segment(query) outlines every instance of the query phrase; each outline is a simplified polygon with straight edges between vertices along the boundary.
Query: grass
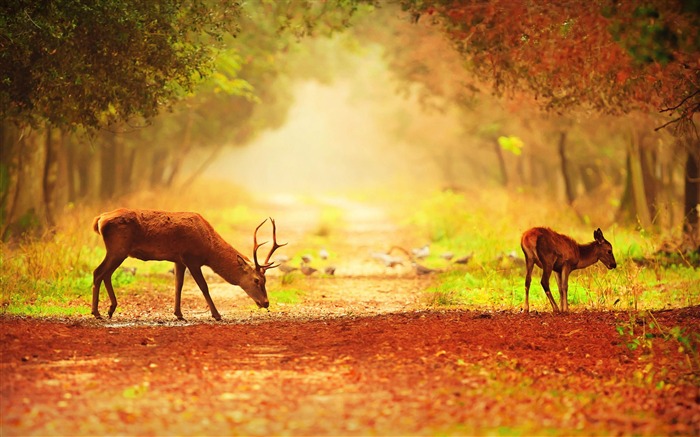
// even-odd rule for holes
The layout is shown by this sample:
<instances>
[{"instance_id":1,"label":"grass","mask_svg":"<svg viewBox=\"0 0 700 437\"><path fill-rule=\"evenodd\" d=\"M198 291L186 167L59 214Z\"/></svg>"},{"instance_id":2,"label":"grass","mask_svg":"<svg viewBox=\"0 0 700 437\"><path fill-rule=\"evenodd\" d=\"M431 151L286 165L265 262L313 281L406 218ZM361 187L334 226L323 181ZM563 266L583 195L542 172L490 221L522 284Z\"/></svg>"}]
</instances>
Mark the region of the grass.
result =
<instances>
[{"instance_id":1,"label":"grass","mask_svg":"<svg viewBox=\"0 0 700 437\"><path fill-rule=\"evenodd\" d=\"M431 244L431 256L421 263L446 271L422 294L425 307L462 306L501 310L518 310L524 301L524 270L519 242L522 231L532 226L545 225L564 232L581 242L591 241L593 229L599 224L582 224L574 213L553 203L500 191L485 191L462 193L445 191L403 199L395 196L383 203L395 207L394 213L406 233ZM88 313L91 293L92 271L104 257L104 248L99 236L92 231L92 218L100 211L113 209L116 205L68 208L56 228L44 237L0 244L0 313L37 316L68 316ZM640 267L631 259L651 256L659 245L662 236L643 230L600 225L614 249L618 264L618 269L608 271L600 264L572 273L569 283L569 302L572 309L621 310L643 310L691 306L700 304L699 276L696 270L682 260L674 264L665 259ZM119 202L137 207L200 211L229 242L252 244L252 231L263 216L247 196L224 184L213 184L204 189L193 187L193 193L142 193ZM332 248L341 243L342 209L334 206L319 207L311 201L305 202L318 210L319 220L304 240L292 242L294 256L289 264L298 265L302 254L317 255L320 248ZM113 279L115 287L128 291L143 289L144 281L156 281L173 267L167 262L143 262L127 258L123 267L139 269L136 277L120 270ZM273 300L291 305L301 304L303 294L294 283L300 273L285 276L278 287L269 290ZM540 269L535 269L529 301L533 310L550 311L550 306L539 283ZM457 257L473 253L473 257L465 267L450 264L439 255L449 250ZM326 263L334 263L341 255L332 251ZM557 300L556 281L551 280L551 287ZM424 199L417 204L415 198ZM224 198L231 202L222 204Z\"/></svg>"},{"instance_id":2,"label":"grass","mask_svg":"<svg viewBox=\"0 0 700 437\"><path fill-rule=\"evenodd\" d=\"M99 212L111 210L121 205L143 208L199 211L214 224L224 238L229 239L231 233L244 229L249 230L251 235L258 219L246 205L252 204L245 194L225 184L211 184L204 187L196 186L190 187L191 194L181 192L144 192L108 205L97 206L69 207L61 214L56 227L39 238L22 238L9 242L0 242L0 314L35 316L71 316L89 313L92 289L92 272L104 258L105 250L101 238L92 231L92 220ZM144 281L158 281L159 274L167 273L172 267L172 262L143 262L129 258L121 265L128 269L138 268L139 275L135 276L124 269L117 270L112 278L114 288L126 292L139 290ZM230 199L234 206L210 208L210 205L219 205L222 198ZM172 281L168 279L168 287L172 287Z\"/></svg>"},{"instance_id":3,"label":"grass","mask_svg":"<svg viewBox=\"0 0 700 437\"><path fill-rule=\"evenodd\" d=\"M301 300L305 293L304 291L299 289L293 288L281 288L283 289L272 290L268 293L270 300L274 301L277 304L283 304L292 305L300 303Z\"/></svg>"},{"instance_id":4,"label":"grass","mask_svg":"<svg viewBox=\"0 0 700 437\"><path fill-rule=\"evenodd\" d=\"M592 241L593 225L581 225L574 215L565 209L539 201L536 208L525 206L536 201L525 197L512 197L502 192L490 192L461 194L448 191L431 195L411 213L405 215L404 223L431 243L432 254L424 263L435 268L445 264L438 254L449 251L459 255L474 253L472 260L465 269L451 269L442 274L434 286L425 291L423 300L426 306L447 306L464 305L495 309L519 309L524 301L524 279L525 271L522 252L519 245L521 232L533 226L545 225L570 235L581 243ZM603 229L607 239L612 243L618 263L617 269L609 271L600 264L572 273L569 282L569 303L573 308L605 310L640 310L682 307L700 304L699 274L691 265L658 263L645 267L638 266L632 258L651 257L656 249L660 237L644 230L629 229L614 225ZM540 284L541 270L535 268L530 293L531 309L546 311L551 309ZM549 283L558 302L556 281L553 277Z\"/></svg>"}]
</instances>

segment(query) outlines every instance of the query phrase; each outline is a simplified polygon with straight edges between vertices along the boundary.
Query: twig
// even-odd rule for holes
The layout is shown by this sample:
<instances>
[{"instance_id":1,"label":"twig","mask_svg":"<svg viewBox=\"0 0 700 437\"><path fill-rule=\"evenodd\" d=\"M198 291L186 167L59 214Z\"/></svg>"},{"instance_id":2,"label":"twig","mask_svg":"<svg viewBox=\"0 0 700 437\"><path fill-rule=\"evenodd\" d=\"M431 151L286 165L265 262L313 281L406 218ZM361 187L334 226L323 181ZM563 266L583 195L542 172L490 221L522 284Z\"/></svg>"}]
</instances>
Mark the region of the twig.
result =
<instances>
[{"instance_id":1,"label":"twig","mask_svg":"<svg viewBox=\"0 0 700 437\"><path fill-rule=\"evenodd\" d=\"M684 119L685 118L687 118L687 116L683 115L666 123L662 125L655 128L654 131L658 131L667 127L672 124L676 123Z\"/></svg>"},{"instance_id":2,"label":"twig","mask_svg":"<svg viewBox=\"0 0 700 437\"><path fill-rule=\"evenodd\" d=\"M32 24L33 24L39 29L41 29L41 26L40 26L34 21L26 10L24 12L26 16Z\"/></svg>"},{"instance_id":3,"label":"twig","mask_svg":"<svg viewBox=\"0 0 700 437\"><path fill-rule=\"evenodd\" d=\"M676 105L676 106L663 109L660 110L661 113L666 112L673 111L679 108L687 102L687 101L700 93L700 89L699 89L694 92L688 96L681 100L681 102Z\"/></svg>"}]
</instances>

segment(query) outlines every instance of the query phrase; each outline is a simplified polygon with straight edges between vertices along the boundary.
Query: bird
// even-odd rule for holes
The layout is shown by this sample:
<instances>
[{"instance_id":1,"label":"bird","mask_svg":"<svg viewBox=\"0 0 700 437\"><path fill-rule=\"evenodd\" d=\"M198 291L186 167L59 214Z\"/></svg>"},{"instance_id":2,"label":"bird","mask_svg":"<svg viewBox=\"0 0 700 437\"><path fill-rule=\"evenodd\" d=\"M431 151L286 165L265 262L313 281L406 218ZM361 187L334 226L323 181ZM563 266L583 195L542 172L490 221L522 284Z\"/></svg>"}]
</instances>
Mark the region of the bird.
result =
<instances>
[{"instance_id":1,"label":"bird","mask_svg":"<svg viewBox=\"0 0 700 437\"><path fill-rule=\"evenodd\" d=\"M290 260L289 256L282 254L278 254L273 258L273 262L274 262L281 265L289 261Z\"/></svg>"},{"instance_id":2,"label":"bird","mask_svg":"<svg viewBox=\"0 0 700 437\"><path fill-rule=\"evenodd\" d=\"M283 263L279 265L279 270L285 274L291 273L292 272L298 270L298 268L294 267L284 263Z\"/></svg>"},{"instance_id":3,"label":"bird","mask_svg":"<svg viewBox=\"0 0 700 437\"><path fill-rule=\"evenodd\" d=\"M454 256L455 255L451 252L445 252L441 254L441 256L442 258L448 261L452 259Z\"/></svg>"},{"instance_id":4,"label":"bird","mask_svg":"<svg viewBox=\"0 0 700 437\"><path fill-rule=\"evenodd\" d=\"M427 267L417 263L418 262L412 262L412 265L418 275L425 275L434 273L439 271L440 270L432 269Z\"/></svg>"},{"instance_id":5,"label":"bird","mask_svg":"<svg viewBox=\"0 0 700 437\"><path fill-rule=\"evenodd\" d=\"M304 263L303 263L300 265L300 269L303 274L307 276L309 276L318 271L318 270Z\"/></svg>"},{"instance_id":6,"label":"bird","mask_svg":"<svg viewBox=\"0 0 700 437\"><path fill-rule=\"evenodd\" d=\"M324 260L326 260L327 259L329 255L328 251L324 248L323 248L319 250L319 257Z\"/></svg>"},{"instance_id":7,"label":"bird","mask_svg":"<svg viewBox=\"0 0 700 437\"><path fill-rule=\"evenodd\" d=\"M135 276L137 269L136 267L126 267L122 266L121 269L121 270L130 275Z\"/></svg>"},{"instance_id":8,"label":"bird","mask_svg":"<svg viewBox=\"0 0 700 437\"><path fill-rule=\"evenodd\" d=\"M307 264L311 262L312 260L312 259L311 255L305 254L301 256L302 261Z\"/></svg>"},{"instance_id":9,"label":"bird","mask_svg":"<svg viewBox=\"0 0 700 437\"><path fill-rule=\"evenodd\" d=\"M376 259L384 263L386 267L394 267L398 265L403 265L402 259L382 252L374 252L371 254L372 258Z\"/></svg>"},{"instance_id":10,"label":"bird","mask_svg":"<svg viewBox=\"0 0 700 437\"><path fill-rule=\"evenodd\" d=\"M453 261L456 264L466 264L470 261L473 256L473 251L471 254L464 256L458 258Z\"/></svg>"},{"instance_id":11,"label":"bird","mask_svg":"<svg viewBox=\"0 0 700 437\"><path fill-rule=\"evenodd\" d=\"M525 260L519 257L518 258L517 252L513 250L507 254L508 257L511 262L512 263L516 265L523 266L525 265Z\"/></svg>"},{"instance_id":12,"label":"bird","mask_svg":"<svg viewBox=\"0 0 700 437\"><path fill-rule=\"evenodd\" d=\"M411 251L414 257L418 259L426 258L430 253L430 249L428 244L425 245L419 248L413 248Z\"/></svg>"},{"instance_id":13,"label":"bird","mask_svg":"<svg viewBox=\"0 0 700 437\"><path fill-rule=\"evenodd\" d=\"M324 270L324 272L328 275L334 275L336 270L336 267L332 266L327 266Z\"/></svg>"}]
</instances>

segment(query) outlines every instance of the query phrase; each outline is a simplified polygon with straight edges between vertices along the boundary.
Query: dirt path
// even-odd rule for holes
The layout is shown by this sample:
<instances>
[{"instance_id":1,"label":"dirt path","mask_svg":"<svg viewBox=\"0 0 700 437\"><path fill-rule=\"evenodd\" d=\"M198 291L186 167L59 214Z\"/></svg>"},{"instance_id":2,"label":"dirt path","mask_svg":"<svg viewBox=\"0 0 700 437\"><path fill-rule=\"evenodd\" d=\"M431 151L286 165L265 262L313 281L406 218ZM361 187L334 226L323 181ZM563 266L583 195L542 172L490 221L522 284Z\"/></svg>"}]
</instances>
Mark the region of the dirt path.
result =
<instances>
[{"instance_id":1,"label":"dirt path","mask_svg":"<svg viewBox=\"0 0 700 437\"><path fill-rule=\"evenodd\" d=\"M498 313L462 310L430 311L420 310L419 291L429 285L430 278L416 278L409 269L389 271L371 259L370 252L404 236L390 224L380 210L341 204L347 224L335 240L337 275L296 278L294 285L305 290L303 305L278 305L270 313L253 310L245 295L217 282L212 293L225 322L211 322L200 292L189 288L182 303L188 322L172 322L172 295L145 293L123 296L113 321L98 322L86 317L67 320L1 318L0 435L192 434L197 435L249 434L342 435L468 434L481 433L536 434L665 434L698 435L700 431L700 396L695 354L680 351L676 337L643 336L648 324L623 313L580 312L566 315ZM300 242L319 225L312 210L300 211L279 207L277 221L296 224L284 238ZM678 333L700 332L700 307L656 313L657 322L667 329L684 328ZM634 336L621 336L618 330L635 332ZM634 351L625 343L640 341Z\"/></svg>"}]
</instances>

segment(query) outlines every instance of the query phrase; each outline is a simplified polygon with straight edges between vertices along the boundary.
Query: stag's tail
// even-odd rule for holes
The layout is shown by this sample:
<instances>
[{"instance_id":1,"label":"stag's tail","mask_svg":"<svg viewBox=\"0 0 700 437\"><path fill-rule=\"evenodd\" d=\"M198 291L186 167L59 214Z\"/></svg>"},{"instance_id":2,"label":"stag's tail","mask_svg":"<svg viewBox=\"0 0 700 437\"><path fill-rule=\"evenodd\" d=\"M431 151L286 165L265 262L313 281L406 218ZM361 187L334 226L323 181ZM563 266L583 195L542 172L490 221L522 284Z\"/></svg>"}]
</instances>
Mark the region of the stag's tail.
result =
<instances>
[{"instance_id":1,"label":"stag's tail","mask_svg":"<svg viewBox=\"0 0 700 437\"><path fill-rule=\"evenodd\" d=\"M100 218L101 220L101 215L96 217L95 216L93 223L93 229L98 235L101 234L99 224Z\"/></svg>"}]
</instances>

